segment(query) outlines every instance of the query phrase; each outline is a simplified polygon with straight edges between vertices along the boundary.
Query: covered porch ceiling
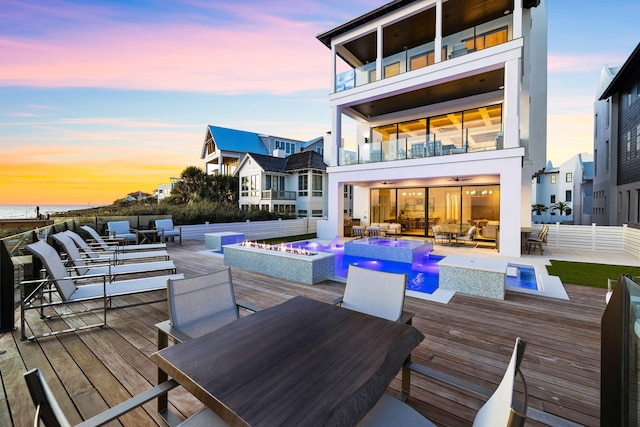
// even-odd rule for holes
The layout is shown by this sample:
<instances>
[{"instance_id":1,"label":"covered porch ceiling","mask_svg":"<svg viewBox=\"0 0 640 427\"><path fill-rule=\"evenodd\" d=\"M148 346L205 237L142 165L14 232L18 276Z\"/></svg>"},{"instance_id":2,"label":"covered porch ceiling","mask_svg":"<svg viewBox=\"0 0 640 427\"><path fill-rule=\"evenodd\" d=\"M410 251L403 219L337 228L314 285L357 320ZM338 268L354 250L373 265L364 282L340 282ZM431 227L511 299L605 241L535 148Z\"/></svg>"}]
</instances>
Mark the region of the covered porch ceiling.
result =
<instances>
[{"instance_id":1,"label":"covered porch ceiling","mask_svg":"<svg viewBox=\"0 0 640 427\"><path fill-rule=\"evenodd\" d=\"M484 175L452 175L433 177L402 179L380 179L368 181L358 181L344 182L347 184L362 187L382 189L424 187L454 187L480 185L499 185L500 181L499 175L482 174Z\"/></svg>"},{"instance_id":2,"label":"covered porch ceiling","mask_svg":"<svg viewBox=\"0 0 640 427\"><path fill-rule=\"evenodd\" d=\"M357 116L369 118L431 105L454 99L460 99L480 94L494 92L501 89L504 85L504 69L498 69L462 78L431 86L379 99L369 100L365 102L351 106L343 112L350 116L348 110L352 110Z\"/></svg>"},{"instance_id":3,"label":"covered porch ceiling","mask_svg":"<svg viewBox=\"0 0 640 427\"><path fill-rule=\"evenodd\" d=\"M513 0L448 0L443 3L443 23L442 36L444 37L501 17L513 12ZM435 39L436 17L435 6L419 12L400 21L384 27L383 46L383 56L387 56L431 42ZM346 43L338 48L338 55L348 64L353 67L358 67L376 61L377 53L376 32L373 32ZM411 3L411 1L396 1L318 36L318 39L330 48L332 39Z\"/></svg>"}]
</instances>

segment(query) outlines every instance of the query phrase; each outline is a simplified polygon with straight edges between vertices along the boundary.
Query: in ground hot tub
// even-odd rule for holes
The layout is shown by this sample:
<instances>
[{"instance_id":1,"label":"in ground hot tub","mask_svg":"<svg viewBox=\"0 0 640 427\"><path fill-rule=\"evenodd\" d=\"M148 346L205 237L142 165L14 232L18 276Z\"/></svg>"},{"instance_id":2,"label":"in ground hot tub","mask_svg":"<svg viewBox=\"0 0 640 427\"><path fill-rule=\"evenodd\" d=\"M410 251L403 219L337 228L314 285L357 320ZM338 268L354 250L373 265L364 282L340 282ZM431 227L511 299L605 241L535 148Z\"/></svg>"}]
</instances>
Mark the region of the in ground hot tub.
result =
<instances>
[{"instance_id":1,"label":"in ground hot tub","mask_svg":"<svg viewBox=\"0 0 640 427\"><path fill-rule=\"evenodd\" d=\"M406 263L413 263L414 259L421 257L426 253L431 251L432 247L431 243L424 240L401 239L387 238L366 238L344 242L344 252L345 256L354 256Z\"/></svg>"}]
</instances>

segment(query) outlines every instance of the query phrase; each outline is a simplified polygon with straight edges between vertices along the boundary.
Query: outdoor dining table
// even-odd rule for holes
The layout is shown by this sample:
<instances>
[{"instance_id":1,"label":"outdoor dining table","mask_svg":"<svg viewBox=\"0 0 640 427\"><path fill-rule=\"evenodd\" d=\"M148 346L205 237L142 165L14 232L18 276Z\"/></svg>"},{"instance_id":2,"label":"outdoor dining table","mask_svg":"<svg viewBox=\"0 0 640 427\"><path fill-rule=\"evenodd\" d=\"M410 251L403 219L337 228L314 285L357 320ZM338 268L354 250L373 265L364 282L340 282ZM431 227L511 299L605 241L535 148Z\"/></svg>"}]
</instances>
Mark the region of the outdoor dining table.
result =
<instances>
[{"instance_id":1,"label":"outdoor dining table","mask_svg":"<svg viewBox=\"0 0 640 427\"><path fill-rule=\"evenodd\" d=\"M163 349L149 356L155 364L231 425L281 426L354 425L375 405L412 351L425 337L412 326L368 315L304 297L298 296L278 305L241 318L202 337Z\"/></svg>"}]
</instances>

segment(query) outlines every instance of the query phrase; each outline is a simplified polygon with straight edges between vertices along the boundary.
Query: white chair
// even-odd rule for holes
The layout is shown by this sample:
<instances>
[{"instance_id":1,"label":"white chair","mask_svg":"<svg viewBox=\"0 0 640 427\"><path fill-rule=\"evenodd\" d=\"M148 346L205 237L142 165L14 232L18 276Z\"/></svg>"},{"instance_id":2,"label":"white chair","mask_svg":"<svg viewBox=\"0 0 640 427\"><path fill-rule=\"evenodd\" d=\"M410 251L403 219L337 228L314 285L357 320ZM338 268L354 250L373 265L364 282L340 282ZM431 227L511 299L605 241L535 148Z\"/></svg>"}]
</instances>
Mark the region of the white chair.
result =
<instances>
[{"instance_id":1,"label":"white chair","mask_svg":"<svg viewBox=\"0 0 640 427\"><path fill-rule=\"evenodd\" d=\"M116 239L122 240L126 243L131 242L137 242L137 235L134 229L130 228L129 221L111 221L107 223L107 228L109 237Z\"/></svg>"},{"instance_id":2,"label":"white chair","mask_svg":"<svg viewBox=\"0 0 640 427\"><path fill-rule=\"evenodd\" d=\"M410 323L414 314L403 311L407 278L407 274L391 273L349 265L344 295L334 300L332 304L342 304L342 307L394 321L399 321L403 323Z\"/></svg>"},{"instance_id":3,"label":"white chair","mask_svg":"<svg viewBox=\"0 0 640 427\"><path fill-rule=\"evenodd\" d=\"M498 387L477 413L473 423L473 427L518 427L523 426L526 419L527 403L527 389L525 379L520 370L520 366L526 345L524 341L517 338L510 360L503 377ZM375 406L367 414L357 426L362 427L411 426L420 426L431 427L435 425L405 403L385 393ZM513 407L513 391L516 373L520 375L524 388L524 401L521 409L517 410Z\"/></svg>"},{"instance_id":4,"label":"white chair","mask_svg":"<svg viewBox=\"0 0 640 427\"><path fill-rule=\"evenodd\" d=\"M96 327L101 327L107 324L106 312L110 301L114 297L132 294L166 289L166 279L178 279L183 278L182 274L163 276L157 276L112 282L108 282L105 274L69 277L66 268L55 249L42 240L24 247L30 252L39 258L48 275L46 279L21 282L20 287L22 340L49 336ZM94 310L89 308L78 311L72 311L68 305L79 302L93 301L102 300L102 307L95 310L104 310L102 322L58 331L47 332L39 335L26 336L26 322L25 311L34 309L39 311L42 319L72 315ZM67 311L44 317L44 308L67 305ZM59 296L59 300L52 300L51 295L55 291ZM35 286L26 296L25 290L26 286ZM140 304L146 304L158 301L145 301ZM45 301L45 294L49 295L48 301ZM40 299L40 304L36 303L36 299Z\"/></svg>"},{"instance_id":5,"label":"white chair","mask_svg":"<svg viewBox=\"0 0 640 427\"><path fill-rule=\"evenodd\" d=\"M155 226L157 230L158 236L163 244L169 237L174 243L176 238L178 238L181 245L182 243L182 227L174 227L172 219L162 219L155 221Z\"/></svg>"},{"instance_id":6,"label":"white chair","mask_svg":"<svg viewBox=\"0 0 640 427\"><path fill-rule=\"evenodd\" d=\"M465 235L459 236L456 237L456 242L468 242L475 243L476 226L471 226L473 227L470 227Z\"/></svg>"},{"instance_id":7,"label":"white chair","mask_svg":"<svg viewBox=\"0 0 640 427\"><path fill-rule=\"evenodd\" d=\"M359 238L363 238L365 233L363 232L365 231L364 226L353 226L352 229L352 237Z\"/></svg>"},{"instance_id":8,"label":"white chair","mask_svg":"<svg viewBox=\"0 0 640 427\"><path fill-rule=\"evenodd\" d=\"M33 402L36 407L34 426L39 426L41 422L46 426L58 426L65 427L71 425L40 371L36 368L24 373L24 377ZM166 394L170 390L179 385L174 379L160 384L90 418L79 425L86 427L101 426L118 418L152 400ZM178 425L182 427L195 426L228 426L216 414L207 408L203 408Z\"/></svg>"},{"instance_id":9,"label":"white chair","mask_svg":"<svg viewBox=\"0 0 640 427\"><path fill-rule=\"evenodd\" d=\"M433 227L432 225L433 238L433 242L434 244L438 242L443 243L448 241L448 235L441 232L442 228L440 225L434 225Z\"/></svg>"}]
</instances>

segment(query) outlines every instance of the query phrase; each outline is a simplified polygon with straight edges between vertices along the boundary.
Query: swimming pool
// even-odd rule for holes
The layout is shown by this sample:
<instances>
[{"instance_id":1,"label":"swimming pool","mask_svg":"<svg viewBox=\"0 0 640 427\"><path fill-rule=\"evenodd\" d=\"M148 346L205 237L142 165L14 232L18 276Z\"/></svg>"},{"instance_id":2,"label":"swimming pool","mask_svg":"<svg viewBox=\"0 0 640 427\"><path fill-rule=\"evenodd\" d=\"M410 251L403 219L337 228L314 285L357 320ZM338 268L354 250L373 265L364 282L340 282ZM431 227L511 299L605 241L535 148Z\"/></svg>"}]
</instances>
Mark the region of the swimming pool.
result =
<instances>
[{"instance_id":1,"label":"swimming pool","mask_svg":"<svg viewBox=\"0 0 640 427\"><path fill-rule=\"evenodd\" d=\"M334 253L336 257L335 268L335 276L346 278L349 264L353 264L374 270L407 274L407 290L431 294L438 289L439 270L437 262L445 258L428 252L419 254L415 257L413 263L408 263L375 259L344 254L344 246L332 242L330 245L323 245L317 242L306 241L287 244L294 247L313 251ZM509 263L510 271L506 280L506 286L516 288L532 290L538 290L534 267L530 266Z\"/></svg>"}]
</instances>

